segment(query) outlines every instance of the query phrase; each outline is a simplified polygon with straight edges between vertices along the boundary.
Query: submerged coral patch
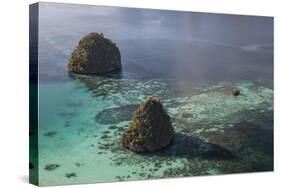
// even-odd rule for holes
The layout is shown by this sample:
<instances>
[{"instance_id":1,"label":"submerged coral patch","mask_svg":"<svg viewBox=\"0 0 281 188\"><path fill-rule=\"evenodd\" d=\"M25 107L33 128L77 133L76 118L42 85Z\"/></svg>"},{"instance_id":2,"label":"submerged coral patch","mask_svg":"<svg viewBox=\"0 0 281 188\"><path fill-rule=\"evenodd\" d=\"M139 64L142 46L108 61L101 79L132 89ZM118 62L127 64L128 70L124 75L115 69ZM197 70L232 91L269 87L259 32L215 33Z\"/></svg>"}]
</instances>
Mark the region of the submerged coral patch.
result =
<instances>
[{"instance_id":1,"label":"submerged coral patch","mask_svg":"<svg viewBox=\"0 0 281 188\"><path fill-rule=\"evenodd\" d=\"M44 136L49 137L51 138L57 134L57 132L55 131L51 131L44 133Z\"/></svg>"},{"instance_id":2,"label":"submerged coral patch","mask_svg":"<svg viewBox=\"0 0 281 188\"><path fill-rule=\"evenodd\" d=\"M132 113L136 110L138 105L132 104L133 105L129 105L113 108L105 109L97 113L97 114L95 117L95 118L98 123L105 124L117 124L123 121L128 121L131 119L132 115Z\"/></svg>"},{"instance_id":3,"label":"submerged coral patch","mask_svg":"<svg viewBox=\"0 0 281 188\"><path fill-rule=\"evenodd\" d=\"M64 177L68 178L72 178L77 177L76 173L68 173L64 175L66 176Z\"/></svg>"},{"instance_id":4,"label":"submerged coral patch","mask_svg":"<svg viewBox=\"0 0 281 188\"><path fill-rule=\"evenodd\" d=\"M59 167L61 166L57 164L48 164L43 168L48 171L52 171L58 168Z\"/></svg>"},{"instance_id":5,"label":"submerged coral patch","mask_svg":"<svg viewBox=\"0 0 281 188\"><path fill-rule=\"evenodd\" d=\"M240 83L236 85L244 94L238 97L234 97L224 92L224 89L213 90L189 97L185 97L174 99L164 101L168 106L176 100L177 102L177 106L173 108L168 108L168 110L176 120L177 127L181 127L187 131L199 129L204 129L208 130L212 128L218 128L220 129L240 120L245 114L241 113L251 110L260 108L266 109L266 106L271 106L273 97L273 91L270 89L262 87L255 87L248 84ZM188 118L184 118L182 114L193 114ZM227 84L222 88L226 88L229 86Z\"/></svg>"}]
</instances>

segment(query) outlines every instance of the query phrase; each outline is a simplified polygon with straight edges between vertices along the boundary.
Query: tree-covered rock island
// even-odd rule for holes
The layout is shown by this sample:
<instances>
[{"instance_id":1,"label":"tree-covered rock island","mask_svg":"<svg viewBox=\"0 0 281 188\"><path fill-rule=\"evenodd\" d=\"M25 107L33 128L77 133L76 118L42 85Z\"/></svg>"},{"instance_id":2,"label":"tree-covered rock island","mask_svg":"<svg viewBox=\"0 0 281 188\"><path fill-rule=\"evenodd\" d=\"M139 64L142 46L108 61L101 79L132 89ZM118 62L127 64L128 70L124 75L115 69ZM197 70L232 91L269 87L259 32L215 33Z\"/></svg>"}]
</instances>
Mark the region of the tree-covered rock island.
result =
<instances>
[{"instance_id":1,"label":"tree-covered rock island","mask_svg":"<svg viewBox=\"0 0 281 188\"><path fill-rule=\"evenodd\" d=\"M105 73L121 69L121 57L119 49L111 40L104 37L102 33L92 32L83 37L79 42L78 46L73 51L69 60L68 67L69 72L84 74L90 74Z\"/></svg>"},{"instance_id":2,"label":"tree-covered rock island","mask_svg":"<svg viewBox=\"0 0 281 188\"><path fill-rule=\"evenodd\" d=\"M136 111L133 113L133 117L130 125L124 133L122 137L122 142L124 147L135 152L152 152L163 148L169 145L174 139L174 130L169 116L163 107L159 99L157 98L149 98L141 103Z\"/></svg>"}]
</instances>

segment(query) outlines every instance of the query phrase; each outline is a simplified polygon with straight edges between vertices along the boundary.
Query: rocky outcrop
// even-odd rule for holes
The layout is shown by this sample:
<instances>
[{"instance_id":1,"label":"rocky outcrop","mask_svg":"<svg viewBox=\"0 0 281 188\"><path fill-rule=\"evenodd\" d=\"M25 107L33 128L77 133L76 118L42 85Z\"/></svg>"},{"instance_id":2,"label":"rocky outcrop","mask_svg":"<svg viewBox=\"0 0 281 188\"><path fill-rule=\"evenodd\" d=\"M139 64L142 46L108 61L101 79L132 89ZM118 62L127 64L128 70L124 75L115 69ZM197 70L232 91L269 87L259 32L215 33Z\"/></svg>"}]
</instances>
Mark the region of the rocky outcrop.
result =
<instances>
[{"instance_id":1,"label":"rocky outcrop","mask_svg":"<svg viewBox=\"0 0 281 188\"><path fill-rule=\"evenodd\" d=\"M103 34L95 33L90 33L82 38L79 42L79 44L76 48L72 53L68 65L68 69L70 72L86 74L99 73L104 73L113 71L121 68L121 58L119 50L115 43L108 39L104 38Z\"/></svg>"},{"instance_id":2,"label":"rocky outcrop","mask_svg":"<svg viewBox=\"0 0 281 188\"><path fill-rule=\"evenodd\" d=\"M240 90L236 88L235 87L232 91L232 95L235 96L241 95L240 94Z\"/></svg>"},{"instance_id":3,"label":"rocky outcrop","mask_svg":"<svg viewBox=\"0 0 281 188\"><path fill-rule=\"evenodd\" d=\"M124 133L122 137L122 142L124 147L135 152L147 152L145 151L151 152L162 148L167 146L173 141L174 137L174 130L169 116L163 107L159 99L155 98L149 98L149 99L141 103L137 110L133 114L133 118L129 127Z\"/></svg>"}]
</instances>

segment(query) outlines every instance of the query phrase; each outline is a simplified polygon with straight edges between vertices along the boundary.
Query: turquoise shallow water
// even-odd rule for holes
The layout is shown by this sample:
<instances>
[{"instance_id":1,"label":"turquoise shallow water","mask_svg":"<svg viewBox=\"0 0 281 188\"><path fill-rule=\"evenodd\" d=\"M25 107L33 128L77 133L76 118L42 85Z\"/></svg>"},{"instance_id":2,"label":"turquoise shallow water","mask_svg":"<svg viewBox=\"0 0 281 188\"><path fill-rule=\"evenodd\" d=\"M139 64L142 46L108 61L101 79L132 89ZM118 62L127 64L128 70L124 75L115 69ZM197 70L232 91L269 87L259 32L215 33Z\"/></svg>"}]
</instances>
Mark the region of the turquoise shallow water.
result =
<instances>
[{"instance_id":1,"label":"turquoise shallow water","mask_svg":"<svg viewBox=\"0 0 281 188\"><path fill-rule=\"evenodd\" d=\"M246 172L269 171L273 170L273 53L272 18L252 17L144 10L41 3L40 5L39 30L39 164L38 168L40 185L54 185L147 179ZM150 96L158 96L171 117L176 133L176 140L170 147L155 153L139 155L124 149L120 143L120 136L130 122L131 114L140 102ZM82 35L93 31L103 32L106 37L112 38L120 48L122 59L122 71L101 76L69 74L66 68L68 57ZM241 95L237 97L232 96L231 91L234 87L241 91ZM46 165L57 164L56 168L46 171Z\"/></svg>"}]
</instances>

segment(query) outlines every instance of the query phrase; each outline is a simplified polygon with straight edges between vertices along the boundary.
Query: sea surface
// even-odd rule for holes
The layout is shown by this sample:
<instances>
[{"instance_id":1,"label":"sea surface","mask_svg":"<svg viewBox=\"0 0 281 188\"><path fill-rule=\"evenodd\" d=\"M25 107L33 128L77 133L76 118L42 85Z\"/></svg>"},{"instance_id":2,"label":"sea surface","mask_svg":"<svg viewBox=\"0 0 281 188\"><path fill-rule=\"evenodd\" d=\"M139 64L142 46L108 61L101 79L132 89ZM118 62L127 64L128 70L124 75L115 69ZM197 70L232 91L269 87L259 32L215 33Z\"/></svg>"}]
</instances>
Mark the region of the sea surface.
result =
<instances>
[{"instance_id":1,"label":"sea surface","mask_svg":"<svg viewBox=\"0 0 281 188\"><path fill-rule=\"evenodd\" d=\"M268 171L273 171L273 18L269 17L244 16L140 9L47 3L39 3L39 51L38 55L39 71L39 165L34 168L39 170L39 185L54 185L150 179L163 178ZM130 122L132 113L140 102L152 96L159 97L163 105L171 117L176 134L175 142L169 147L154 153L144 154L137 154L123 148L120 142L121 135ZM117 44L121 53L122 71L103 75L84 75L70 74L67 69L68 60L79 39L90 32L101 32ZM231 94L232 88L238 88L242 94L236 97Z\"/></svg>"}]
</instances>

